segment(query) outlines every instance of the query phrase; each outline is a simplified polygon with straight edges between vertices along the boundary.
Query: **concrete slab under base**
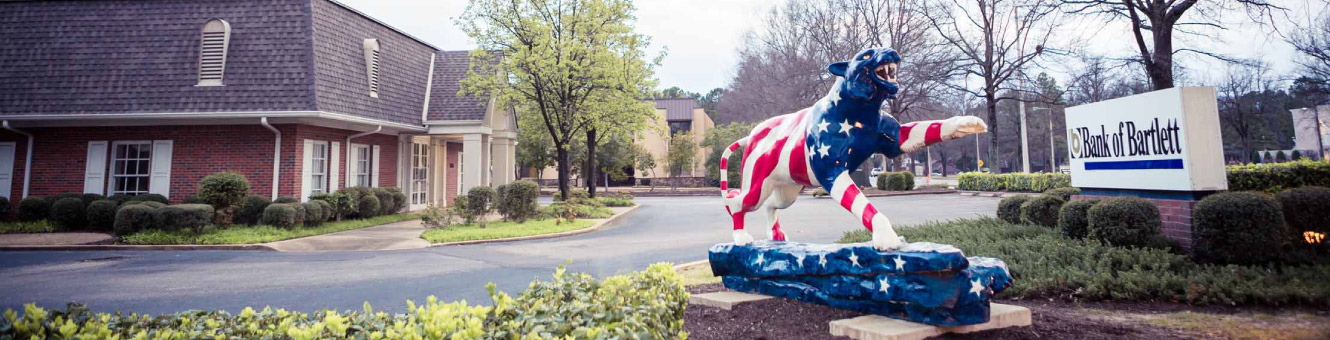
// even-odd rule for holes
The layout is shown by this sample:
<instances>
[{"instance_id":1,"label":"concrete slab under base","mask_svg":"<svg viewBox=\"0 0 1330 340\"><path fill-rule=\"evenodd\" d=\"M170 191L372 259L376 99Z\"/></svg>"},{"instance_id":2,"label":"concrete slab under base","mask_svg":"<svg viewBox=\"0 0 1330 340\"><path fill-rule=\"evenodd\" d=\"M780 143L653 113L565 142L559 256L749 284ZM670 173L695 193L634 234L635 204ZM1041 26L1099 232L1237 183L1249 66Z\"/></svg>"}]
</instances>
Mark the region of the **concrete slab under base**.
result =
<instances>
[{"instance_id":1,"label":"concrete slab under base","mask_svg":"<svg viewBox=\"0 0 1330 340\"><path fill-rule=\"evenodd\" d=\"M770 296L729 291L716 292L690 295L689 304L709 306L723 309L730 310L736 305L747 302L758 301L773 298Z\"/></svg>"},{"instance_id":2,"label":"concrete slab under base","mask_svg":"<svg viewBox=\"0 0 1330 340\"><path fill-rule=\"evenodd\" d=\"M1032 324L1032 318L1031 311L1025 307L993 303L991 307L990 321L986 323L966 326L946 327L934 326L895 319L877 315L867 315L849 319L838 320L830 322L830 333L834 336L844 336L859 340L919 340L948 333L968 333L1010 327L1028 326Z\"/></svg>"}]
</instances>

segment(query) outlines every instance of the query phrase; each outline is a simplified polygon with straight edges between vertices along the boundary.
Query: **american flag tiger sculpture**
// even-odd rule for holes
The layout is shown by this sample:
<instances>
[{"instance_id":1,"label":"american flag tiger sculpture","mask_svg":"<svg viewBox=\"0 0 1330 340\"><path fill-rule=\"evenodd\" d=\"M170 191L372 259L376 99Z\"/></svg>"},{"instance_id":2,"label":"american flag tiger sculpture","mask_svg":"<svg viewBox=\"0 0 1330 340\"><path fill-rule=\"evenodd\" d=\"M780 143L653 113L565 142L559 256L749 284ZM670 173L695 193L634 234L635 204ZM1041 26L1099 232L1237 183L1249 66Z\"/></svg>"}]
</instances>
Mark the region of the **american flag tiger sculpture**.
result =
<instances>
[{"instance_id":1,"label":"american flag tiger sculpture","mask_svg":"<svg viewBox=\"0 0 1330 340\"><path fill-rule=\"evenodd\" d=\"M871 48L857 53L853 59L829 64L828 71L839 78L828 93L813 106L794 113L773 117L757 125L749 135L731 144L722 154L719 167L721 192L733 221L735 245L745 245L754 240L744 229L744 215L765 204L770 229L769 238L775 241L786 241L777 216L777 210L789 207L805 186L820 185L845 209L857 217L872 234L872 245L879 250L896 249L902 241L893 230L888 219L867 200L850 178L849 173L876 152L892 157L922 149L928 145L988 131L985 123L977 117L963 116L934 121L923 121L901 124L891 115L881 110L884 100L895 98L898 88L896 76L901 58L893 49ZM744 148L741 167L741 189L730 189L727 182L727 164L731 153L740 147Z\"/></svg>"}]
</instances>

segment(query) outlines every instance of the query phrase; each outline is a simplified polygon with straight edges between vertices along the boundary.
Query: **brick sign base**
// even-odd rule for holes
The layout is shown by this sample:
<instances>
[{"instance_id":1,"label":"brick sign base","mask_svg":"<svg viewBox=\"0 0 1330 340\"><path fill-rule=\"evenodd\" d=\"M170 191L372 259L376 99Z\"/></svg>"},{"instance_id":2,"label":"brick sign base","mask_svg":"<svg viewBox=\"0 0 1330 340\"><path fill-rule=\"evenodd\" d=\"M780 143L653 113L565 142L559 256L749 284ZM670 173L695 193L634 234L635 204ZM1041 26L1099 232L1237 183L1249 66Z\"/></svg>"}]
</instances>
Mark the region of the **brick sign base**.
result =
<instances>
[{"instance_id":1,"label":"brick sign base","mask_svg":"<svg viewBox=\"0 0 1330 340\"><path fill-rule=\"evenodd\" d=\"M1192 200L1160 199L1141 197L1156 206L1159 211L1162 224L1162 234L1179 243L1179 245L1190 252L1192 244L1192 211L1197 201ZM1114 196L1086 195L1074 195L1072 200L1105 199Z\"/></svg>"}]
</instances>

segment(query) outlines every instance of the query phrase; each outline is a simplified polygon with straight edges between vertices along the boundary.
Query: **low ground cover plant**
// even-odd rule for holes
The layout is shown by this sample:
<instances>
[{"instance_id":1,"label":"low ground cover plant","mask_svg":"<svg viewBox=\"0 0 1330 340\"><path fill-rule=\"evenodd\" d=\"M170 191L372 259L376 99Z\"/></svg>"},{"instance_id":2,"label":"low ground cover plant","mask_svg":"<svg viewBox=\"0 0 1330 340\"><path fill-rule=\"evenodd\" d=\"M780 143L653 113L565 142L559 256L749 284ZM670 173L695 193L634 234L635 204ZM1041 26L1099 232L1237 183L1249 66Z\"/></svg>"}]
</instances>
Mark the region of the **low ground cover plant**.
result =
<instances>
[{"instance_id":1,"label":"low ground cover plant","mask_svg":"<svg viewBox=\"0 0 1330 340\"><path fill-rule=\"evenodd\" d=\"M259 225L251 227L209 228L201 232L179 231L170 232L156 229L150 229L130 234L121 238L121 242L127 244L152 245L173 245L196 244L211 245L234 244L257 244L363 228L373 226L419 218L417 214L395 214L364 219L353 219L324 223L315 227L305 227L291 228L268 225Z\"/></svg>"},{"instance_id":2,"label":"low ground cover plant","mask_svg":"<svg viewBox=\"0 0 1330 340\"><path fill-rule=\"evenodd\" d=\"M477 240L485 240L549 234L582 229L592 226L594 221L584 220L575 220L561 223L555 219L547 218L548 219L529 220L524 222L506 221L492 222L483 227L476 225L454 225L444 228L432 228L424 232L421 237L432 243L438 243Z\"/></svg>"},{"instance_id":3,"label":"low ground cover plant","mask_svg":"<svg viewBox=\"0 0 1330 340\"><path fill-rule=\"evenodd\" d=\"M526 291L514 297L496 290L493 284L486 285L491 299L490 306L469 305L465 302L440 302L432 295L420 304L407 300L407 312L400 314L377 312L367 302L361 311L320 311L310 314L267 308L257 310L248 307L234 314L223 311L192 311L160 316L113 313L91 313L86 306L72 304L62 310L48 310L29 304L22 312L8 311L0 322L0 338L9 339L206 339L514 339L518 338L633 339L680 339L688 337L682 326L688 296L681 279L668 263L657 263L643 271L597 280L587 274L569 274L560 266L549 281L536 279Z\"/></svg>"},{"instance_id":4,"label":"low ground cover plant","mask_svg":"<svg viewBox=\"0 0 1330 340\"><path fill-rule=\"evenodd\" d=\"M1185 256L1165 249L1111 246L1095 239L1070 239L1062 236L1058 231L1039 226L1010 224L995 218L980 218L937 222L899 229L901 235L913 242L933 242L953 245L963 250L967 256L987 256L999 258L1006 262L1015 280L1012 287L999 295L1006 298L1053 298L1071 300L1167 301L1194 304L1218 304L1301 305L1325 307L1330 305L1330 262L1322 261L1314 265L1285 265L1255 266L1199 264ZM871 239L869 232L857 230L845 234L839 242L865 242Z\"/></svg>"},{"instance_id":5,"label":"low ground cover plant","mask_svg":"<svg viewBox=\"0 0 1330 340\"><path fill-rule=\"evenodd\" d=\"M1020 173L994 174L978 172L967 172L958 175L958 186L959 190L980 191L1001 191L1042 193L1051 189L1071 187L1070 175L1059 173Z\"/></svg>"}]
</instances>

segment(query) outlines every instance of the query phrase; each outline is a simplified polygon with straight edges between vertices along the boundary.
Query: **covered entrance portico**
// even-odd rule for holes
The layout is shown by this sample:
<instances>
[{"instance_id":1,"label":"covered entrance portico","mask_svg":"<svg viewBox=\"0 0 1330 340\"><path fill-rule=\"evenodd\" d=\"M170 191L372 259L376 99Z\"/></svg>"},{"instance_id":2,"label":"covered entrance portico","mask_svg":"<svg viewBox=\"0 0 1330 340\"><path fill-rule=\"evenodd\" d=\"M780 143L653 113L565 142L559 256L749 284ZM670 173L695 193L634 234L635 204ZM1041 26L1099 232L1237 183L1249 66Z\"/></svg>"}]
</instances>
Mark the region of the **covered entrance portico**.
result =
<instances>
[{"instance_id":1,"label":"covered entrance portico","mask_svg":"<svg viewBox=\"0 0 1330 340\"><path fill-rule=\"evenodd\" d=\"M400 139L400 184L409 198L409 209L414 211L422 209L429 205L448 206L456 196L466 193L470 188L481 185L495 187L514 181L516 176L516 121L508 111L487 110L486 119L471 121L452 121L426 122L428 130L425 134L403 135Z\"/></svg>"}]
</instances>

